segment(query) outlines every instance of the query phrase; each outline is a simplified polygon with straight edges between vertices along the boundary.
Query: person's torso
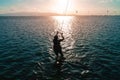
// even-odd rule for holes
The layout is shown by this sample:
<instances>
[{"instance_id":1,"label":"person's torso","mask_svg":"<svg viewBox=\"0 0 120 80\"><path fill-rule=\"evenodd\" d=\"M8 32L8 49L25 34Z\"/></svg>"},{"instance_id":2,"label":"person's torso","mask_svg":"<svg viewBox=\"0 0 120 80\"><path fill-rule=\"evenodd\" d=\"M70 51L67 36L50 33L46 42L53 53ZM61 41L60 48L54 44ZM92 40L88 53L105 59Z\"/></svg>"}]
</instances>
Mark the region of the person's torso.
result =
<instances>
[{"instance_id":1,"label":"person's torso","mask_svg":"<svg viewBox=\"0 0 120 80\"><path fill-rule=\"evenodd\" d=\"M54 46L60 46L60 41L58 40L53 40Z\"/></svg>"}]
</instances>

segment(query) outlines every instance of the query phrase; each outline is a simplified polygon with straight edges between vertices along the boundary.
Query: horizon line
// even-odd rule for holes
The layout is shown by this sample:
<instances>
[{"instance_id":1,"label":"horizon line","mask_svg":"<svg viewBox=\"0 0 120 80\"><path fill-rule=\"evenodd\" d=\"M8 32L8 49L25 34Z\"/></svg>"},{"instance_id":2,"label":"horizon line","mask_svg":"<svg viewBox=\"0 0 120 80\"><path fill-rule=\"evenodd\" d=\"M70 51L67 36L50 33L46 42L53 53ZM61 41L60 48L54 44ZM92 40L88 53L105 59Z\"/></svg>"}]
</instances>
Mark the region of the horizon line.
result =
<instances>
[{"instance_id":1,"label":"horizon line","mask_svg":"<svg viewBox=\"0 0 120 80\"><path fill-rule=\"evenodd\" d=\"M105 14L107 13L103 14L87 14L73 13L68 13L66 14L62 13L48 12L12 12L10 13L0 13L0 16L116 16L120 16L120 14ZM27 14L28 14L29 15L27 15Z\"/></svg>"}]
</instances>

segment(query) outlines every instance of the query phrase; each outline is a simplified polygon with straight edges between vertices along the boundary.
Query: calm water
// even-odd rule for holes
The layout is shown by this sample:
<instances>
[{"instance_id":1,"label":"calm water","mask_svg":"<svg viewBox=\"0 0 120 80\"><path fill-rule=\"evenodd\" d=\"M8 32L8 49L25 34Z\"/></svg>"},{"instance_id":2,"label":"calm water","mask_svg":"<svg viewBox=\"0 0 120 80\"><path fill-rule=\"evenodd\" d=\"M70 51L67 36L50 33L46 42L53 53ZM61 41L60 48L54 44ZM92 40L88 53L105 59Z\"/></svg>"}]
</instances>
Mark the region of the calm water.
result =
<instances>
[{"instance_id":1,"label":"calm water","mask_svg":"<svg viewBox=\"0 0 120 80\"><path fill-rule=\"evenodd\" d=\"M52 17L0 17L0 79L5 80L10 80L8 79L17 80L37 80L35 79L42 80L119 80L120 78L120 16L93 16L75 17L71 16L67 17L60 17L54 16L55 17L50 16ZM52 49L52 43L53 35L54 37L56 31L58 31L63 32L65 39L62 43L63 52L66 58L66 59L62 64L62 65L55 66L54 64L55 60L55 55Z\"/></svg>"}]
</instances>

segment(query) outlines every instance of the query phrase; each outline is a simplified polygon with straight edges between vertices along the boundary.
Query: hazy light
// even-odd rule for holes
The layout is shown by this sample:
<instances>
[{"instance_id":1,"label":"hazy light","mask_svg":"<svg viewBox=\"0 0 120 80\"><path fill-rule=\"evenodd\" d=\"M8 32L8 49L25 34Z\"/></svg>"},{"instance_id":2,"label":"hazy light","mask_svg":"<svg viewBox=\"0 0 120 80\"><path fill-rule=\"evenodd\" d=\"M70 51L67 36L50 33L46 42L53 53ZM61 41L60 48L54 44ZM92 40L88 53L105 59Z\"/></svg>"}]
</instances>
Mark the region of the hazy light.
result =
<instances>
[{"instance_id":1,"label":"hazy light","mask_svg":"<svg viewBox=\"0 0 120 80\"><path fill-rule=\"evenodd\" d=\"M120 9L119 9L120 7L119 2L120 4L120 0L0 0L0 13L7 13L24 12L42 12L51 13L68 14L72 14L89 15L106 15L107 11L108 10L109 10L109 14L112 15L112 14L115 15L115 14L118 15L120 14ZM77 10L77 14L76 12Z\"/></svg>"},{"instance_id":2,"label":"hazy light","mask_svg":"<svg viewBox=\"0 0 120 80\"><path fill-rule=\"evenodd\" d=\"M52 10L57 13L61 14L65 14L70 13L73 11L74 11L74 9L75 5L74 7L75 3L74 0L56 0L53 5Z\"/></svg>"},{"instance_id":3,"label":"hazy light","mask_svg":"<svg viewBox=\"0 0 120 80\"><path fill-rule=\"evenodd\" d=\"M71 27L72 24L71 24L73 17L74 16L53 16L53 17L56 21L55 25L56 27L56 32L57 30L62 32L66 34L69 34L71 31L72 30Z\"/></svg>"},{"instance_id":4,"label":"hazy light","mask_svg":"<svg viewBox=\"0 0 120 80\"><path fill-rule=\"evenodd\" d=\"M61 14L65 12L68 2L67 4L68 1L66 0L57 0L55 4L54 9L57 13L61 13Z\"/></svg>"},{"instance_id":5,"label":"hazy light","mask_svg":"<svg viewBox=\"0 0 120 80\"><path fill-rule=\"evenodd\" d=\"M55 25L54 30L55 34L57 30L58 31L61 33L63 33L63 35L65 38L64 42L62 43L62 47L64 47L66 48L62 50L65 51L69 49L73 49L73 48L75 41L72 35L72 34L74 27L72 26L72 22L74 18L74 16L53 16L54 21L55 19L55 23L54 27ZM63 54L66 56L67 56L67 54ZM69 51L69 53L70 53L70 52ZM71 51L71 53L72 53L72 52Z\"/></svg>"}]
</instances>

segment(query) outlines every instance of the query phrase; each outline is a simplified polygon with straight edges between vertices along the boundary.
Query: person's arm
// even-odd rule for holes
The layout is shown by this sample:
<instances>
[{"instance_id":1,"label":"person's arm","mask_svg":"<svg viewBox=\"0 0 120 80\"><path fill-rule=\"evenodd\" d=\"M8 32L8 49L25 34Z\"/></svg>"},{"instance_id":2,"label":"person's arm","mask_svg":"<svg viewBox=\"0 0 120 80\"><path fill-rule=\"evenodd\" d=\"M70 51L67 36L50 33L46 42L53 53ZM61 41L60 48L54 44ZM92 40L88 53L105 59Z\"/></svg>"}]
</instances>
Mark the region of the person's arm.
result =
<instances>
[{"instance_id":1,"label":"person's arm","mask_svg":"<svg viewBox=\"0 0 120 80\"><path fill-rule=\"evenodd\" d=\"M62 40L61 38L60 41L63 41L64 39L63 33L61 33Z\"/></svg>"},{"instance_id":2,"label":"person's arm","mask_svg":"<svg viewBox=\"0 0 120 80\"><path fill-rule=\"evenodd\" d=\"M57 30L56 36L57 36L59 32Z\"/></svg>"}]
</instances>

